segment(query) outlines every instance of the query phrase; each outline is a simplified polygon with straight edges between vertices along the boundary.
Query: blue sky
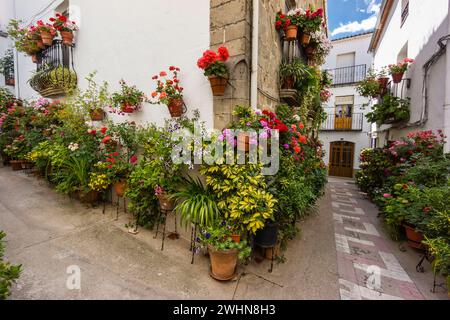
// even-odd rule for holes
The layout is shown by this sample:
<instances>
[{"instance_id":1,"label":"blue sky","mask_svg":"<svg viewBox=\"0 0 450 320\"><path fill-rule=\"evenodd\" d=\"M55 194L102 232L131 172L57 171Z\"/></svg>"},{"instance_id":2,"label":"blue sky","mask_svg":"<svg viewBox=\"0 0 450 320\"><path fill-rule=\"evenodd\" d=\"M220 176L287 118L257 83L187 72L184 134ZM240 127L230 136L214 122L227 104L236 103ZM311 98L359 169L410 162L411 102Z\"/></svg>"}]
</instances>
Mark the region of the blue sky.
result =
<instances>
[{"instance_id":1,"label":"blue sky","mask_svg":"<svg viewBox=\"0 0 450 320\"><path fill-rule=\"evenodd\" d=\"M328 11L329 27L332 40L333 39L344 37L364 32L371 31L375 26L377 20L377 16L380 10L381 0L328 0Z\"/></svg>"}]
</instances>

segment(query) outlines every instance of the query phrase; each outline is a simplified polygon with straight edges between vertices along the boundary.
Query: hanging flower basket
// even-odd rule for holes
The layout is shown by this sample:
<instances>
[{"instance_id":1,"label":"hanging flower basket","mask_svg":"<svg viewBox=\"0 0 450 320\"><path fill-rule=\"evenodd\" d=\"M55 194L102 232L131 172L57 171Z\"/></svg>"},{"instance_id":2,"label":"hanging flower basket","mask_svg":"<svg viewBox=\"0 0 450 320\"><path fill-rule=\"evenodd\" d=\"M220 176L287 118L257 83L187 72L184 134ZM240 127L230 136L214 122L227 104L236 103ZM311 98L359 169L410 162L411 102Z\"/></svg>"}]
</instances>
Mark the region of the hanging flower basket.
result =
<instances>
[{"instance_id":1,"label":"hanging flower basket","mask_svg":"<svg viewBox=\"0 0 450 320\"><path fill-rule=\"evenodd\" d=\"M402 82L404 74L403 72L399 73L394 73L392 74L393 82L396 84L398 84Z\"/></svg>"},{"instance_id":2,"label":"hanging flower basket","mask_svg":"<svg viewBox=\"0 0 450 320\"><path fill-rule=\"evenodd\" d=\"M300 43L301 41L301 45L306 46L310 44L311 38L311 34L310 34L303 32L301 36Z\"/></svg>"},{"instance_id":3,"label":"hanging flower basket","mask_svg":"<svg viewBox=\"0 0 450 320\"><path fill-rule=\"evenodd\" d=\"M389 78L387 77L381 77L379 78L378 79L378 83L380 84L380 88L383 92L387 87L389 82Z\"/></svg>"},{"instance_id":4,"label":"hanging flower basket","mask_svg":"<svg viewBox=\"0 0 450 320\"><path fill-rule=\"evenodd\" d=\"M45 31L41 31L41 33L40 33L42 41L45 46L51 46L53 43L54 35L52 33Z\"/></svg>"},{"instance_id":5,"label":"hanging flower basket","mask_svg":"<svg viewBox=\"0 0 450 320\"><path fill-rule=\"evenodd\" d=\"M298 30L298 26L296 25L291 25L286 28L285 29L285 40L288 41L292 41L297 39Z\"/></svg>"},{"instance_id":6,"label":"hanging flower basket","mask_svg":"<svg viewBox=\"0 0 450 320\"><path fill-rule=\"evenodd\" d=\"M171 99L168 105L168 108L172 118L175 118L180 117L183 115L184 111L184 103L183 99Z\"/></svg>"},{"instance_id":7,"label":"hanging flower basket","mask_svg":"<svg viewBox=\"0 0 450 320\"><path fill-rule=\"evenodd\" d=\"M225 93L226 88L228 80L228 79L229 78L212 75L208 77L210 78L209 79L213 93L214 96L223 96Z\"/></svg>"}]
</instances>

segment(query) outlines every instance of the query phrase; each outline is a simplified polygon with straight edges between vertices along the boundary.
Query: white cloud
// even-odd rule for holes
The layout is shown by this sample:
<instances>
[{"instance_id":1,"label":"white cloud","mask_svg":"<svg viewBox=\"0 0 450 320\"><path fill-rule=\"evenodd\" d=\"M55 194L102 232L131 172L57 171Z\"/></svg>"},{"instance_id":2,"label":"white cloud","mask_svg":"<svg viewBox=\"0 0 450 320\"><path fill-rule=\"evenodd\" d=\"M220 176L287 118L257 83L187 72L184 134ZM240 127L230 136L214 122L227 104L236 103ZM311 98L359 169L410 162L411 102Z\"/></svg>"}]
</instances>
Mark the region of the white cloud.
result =
<instances>
[{"instance_id":1,"label":"white cloud","mask_svg":"<svg viewBox=\"0 0 450 320\"><path fill-rule=\"evenodd\" d=\"M373 30L375 26L377 21L377 16L380 11L381 4L377 3L377 0L364 0L367 6L366 10L360 10L366 12L372 15L366 19L359 21L355 21L349 22L345 24L341 23L340 26L335 29L331 32L331 35L334 36L341 34L348 33L354 33Z\"/></svg>"}]
</instances>

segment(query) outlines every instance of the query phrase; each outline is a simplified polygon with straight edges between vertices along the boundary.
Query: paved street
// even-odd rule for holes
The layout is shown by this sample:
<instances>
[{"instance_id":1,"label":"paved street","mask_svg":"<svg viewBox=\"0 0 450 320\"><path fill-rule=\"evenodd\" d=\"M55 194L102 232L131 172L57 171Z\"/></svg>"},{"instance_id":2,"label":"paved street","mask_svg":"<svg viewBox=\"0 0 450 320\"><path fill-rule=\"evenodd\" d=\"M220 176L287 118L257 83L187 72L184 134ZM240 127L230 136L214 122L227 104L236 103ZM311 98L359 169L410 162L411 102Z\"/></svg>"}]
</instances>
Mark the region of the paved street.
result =
<instances>
[{"instance_id":1,"label":"paved street","mask_svg":"<svg viewBox=\"0 0 450 320\"><path fill-rule=\"evenodd\" d=\"M302 231L300 236L289 245L285 263L275 265L273 273L268 273L269 261L254 262L240 268L241 275L236 281L225 283L216 282L209 277L209 261L202 255L197 256L194 265L190 265L189 232L180 229L181 240L166 240L164 251L161 251L161 236L154 240L154 232L141 230L138 235L130 235L125 227L130 218L121 210L120 221L115 221L116 208L107 207L106 214L102 215L102 208L89 208L56 194L42 181L21 173L12 172L10 168L0 168L0 228L8 234L6 257L12 262L23 264L23 274L13 290L12 299L339 299L431 299L446 298L446 293L431 294L433 276L429 264L425 263L425 273L416 273L415 266L420 258L420 254L399 243L392 242L386 235L377 218L377 209L358 192L352 181L330 178L326 196L320 201L317 211L300 224ZM81 290L69 290L66 285L69 275L66 270L71 266L78 266L81 270ZM380 287L369 289L367 285L367 266L378 266L381 273ZM172 219L168 224L169 232L174 230Z\"/></svg>"}]
</instances>

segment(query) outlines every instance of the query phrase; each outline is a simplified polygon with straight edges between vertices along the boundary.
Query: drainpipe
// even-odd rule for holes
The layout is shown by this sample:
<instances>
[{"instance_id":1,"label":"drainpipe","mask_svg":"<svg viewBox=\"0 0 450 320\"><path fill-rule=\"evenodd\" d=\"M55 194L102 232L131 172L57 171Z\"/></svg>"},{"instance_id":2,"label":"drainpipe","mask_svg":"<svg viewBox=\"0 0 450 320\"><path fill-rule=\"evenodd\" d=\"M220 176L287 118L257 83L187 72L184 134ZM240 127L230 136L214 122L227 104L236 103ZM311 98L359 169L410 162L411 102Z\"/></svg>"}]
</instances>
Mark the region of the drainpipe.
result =
<instances>
[{"instance_id":1,"label":"drainpipe","mask_svg":"<svg viewBox=\"0 0 450 320\"><path fill-rule=\"evenodd\" d=\"M450 140L450 50L448 44L450 40L447 40L446 66L446 86L444 112L444 133ZM449 0L448 17L448 23L449 35L450 33L450 0ZM445 152L448 153L450 152L450 144L447 139L447 143L445 145Z\"/></svg>"},{"instance_id":2,"label":"drainpipe","mask_svg":"<svg viewBox=\"0 0 450 320\"><path fill-rule=\"evenodd\" d=\"M21 97L20 85L19 64L19 54L16 48L14 48L15 62L14 60L15 76L15 95L19 100ZM17 19L17 15L16 2L17 1L13 0L13 15L14 19Z\"/></svg>"},{"instance_id":3,"label":"drainpipe","mask_svg":"<svg viewBox=\"0 0 450 320\"><path fill-rule=\"evenodd\" d=\"M252 5L253 14L252 21L252 45L251 72L250 95L250 101L252 109L256 110L258 107L258 72L259 40L259 0L253 0Z\"/></svg>"}]
</instances>

